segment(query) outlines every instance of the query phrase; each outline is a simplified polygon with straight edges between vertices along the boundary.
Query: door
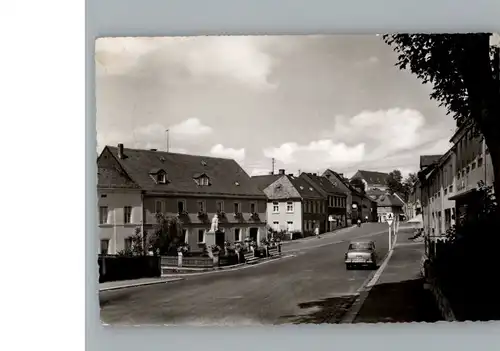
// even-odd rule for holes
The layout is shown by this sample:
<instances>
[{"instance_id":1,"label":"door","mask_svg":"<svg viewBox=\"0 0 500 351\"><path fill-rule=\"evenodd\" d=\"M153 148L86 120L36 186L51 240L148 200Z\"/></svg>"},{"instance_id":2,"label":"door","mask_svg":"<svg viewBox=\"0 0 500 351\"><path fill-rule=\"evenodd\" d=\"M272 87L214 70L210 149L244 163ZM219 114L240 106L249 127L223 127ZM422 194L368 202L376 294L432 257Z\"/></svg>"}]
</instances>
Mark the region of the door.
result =
<instances>
[{"instance_id":1,"label":"door","mask_svg":"<svg viewBox=\"0 0 500 351\"><path fill-rule=\"evenodd\" d=\"M250 239L254 240L257 244L258 242L258 228L250 228L250 232L249 233Z\"/></svg>"},{"instance_id":2,"label":"door","mask_svg":"<svg viewBox=\"0 0 500 351\"><path fill-rule=\"evenodd\" d=\"M224 248L225 237L225 233L221 231L217 231L215 234L215 244L221 248Z\"/></svg>"}]
</instances>

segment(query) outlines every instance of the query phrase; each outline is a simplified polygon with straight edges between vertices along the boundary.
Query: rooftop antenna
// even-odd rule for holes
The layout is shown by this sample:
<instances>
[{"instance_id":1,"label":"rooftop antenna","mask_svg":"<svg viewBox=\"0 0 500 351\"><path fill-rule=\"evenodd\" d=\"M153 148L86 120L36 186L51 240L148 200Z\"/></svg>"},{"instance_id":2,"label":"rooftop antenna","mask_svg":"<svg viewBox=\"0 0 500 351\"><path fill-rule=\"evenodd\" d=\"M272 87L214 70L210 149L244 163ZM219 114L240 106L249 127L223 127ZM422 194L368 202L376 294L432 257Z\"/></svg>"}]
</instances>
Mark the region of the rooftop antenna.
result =
<instances>
[{"instance_id":1,"label":"rooftop antenna","mask_svg":"<svg viewBox=\"0 0 500 351\"><path fill-rule=\"evenodd\" d=\"M272 174L274 174L275 170L275 158L272 158Z\"/></svg>"},{"instance_id":2,"label":"rooftop antenna","mask_svg":"<svg viewBox=\"0 0 500 351\"><path fill-rule=\"evenodd\" d=\"M167 129L165 130L166 136L166 151L168 154L169 150L169 129Z\"/></svg>"}]
</instances>

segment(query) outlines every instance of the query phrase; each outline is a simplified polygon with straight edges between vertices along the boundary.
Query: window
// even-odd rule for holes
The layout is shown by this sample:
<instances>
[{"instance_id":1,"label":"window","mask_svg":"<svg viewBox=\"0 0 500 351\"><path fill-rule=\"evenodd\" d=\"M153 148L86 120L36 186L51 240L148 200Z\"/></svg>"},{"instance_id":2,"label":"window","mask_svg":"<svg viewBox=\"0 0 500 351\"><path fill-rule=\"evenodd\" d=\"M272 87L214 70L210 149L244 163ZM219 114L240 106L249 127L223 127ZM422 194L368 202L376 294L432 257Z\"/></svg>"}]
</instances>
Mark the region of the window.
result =
<instances>
[{"instance_id":1,"label":"window","mask_svg":"<svg viewBox=\"0 0 500 351\"><path fill-rule=\"evenodd\" d=\"M234 213L237 214L241 212L240 209L240 203L236 202L234 204Z\"/></svg>"},{"instance_id":2,"label":"window","mask_svg":"<svg viewBox=\"0 0 500 351\"><path fill-rule=\"evenodd\" d=\"M237 241L241 241L241 240L240 236L241 232L240 228L236 228L234 229L235 239L233 240Z\"/></svg>"},{"instance_id":3,"label":"window","mask_svg":"<svg viewBox=\"0 0 500 351\"><path fill-rule=\"evenodd\" d=\"M104 255L108 254L109 246L109 239L104 239L100 241L100 252L103 256Z\"/></svg>"},{"instance_id":4,"label":"window","mask_svg":"<svg viewBox=\"0 0 500 351\"><path fill-rule=\"evenodd\" d=\"M279 223L278 221L274 221L273 223L273 227L275 231L279 231Z\"/></svg>"},{"instance_id":5,"label":"window","mask_svg":"<svg viewBox=\"0 0 500 351\"><path fill-rule=\"evenodd\" d=\"M131 219L132 207L130 206L125 206L124 209L124 223L127 224L131 223Z\"/></svg>"},{"instance_id":6,"label":"window","mask_svg":"<svg viewBox=\"0 0 500 351\"><path fill-rule=\"evenodd\" d=\"M163 202L160 200L156 200L155 203L155 213L163 213Z\"/></svg>"},{"instance_id":7,"label":"window","mask_svg":"<svg viewBox=\"0 0 500 351\"><path fill-rule=\"evenodd\" d=\"M178 214L179 213L184 213L182 212L186 211L185 204L184 200L179 200L177 203Z\"/></svg>"},{"instance_id":8,"label":"window","mask_svg":"<svg viewBox=\"0 0 500 351\"><path fill-rule=\"evenodd\" d=\"M294 206L293 202L289 201L288 203L287 201L287 213L293 213L294 211Z\"/></svg>"},{"instance_id":9,"label":"window","mask_svg":"<svg viewBox=\"0 0 500 351\"><path fill-rule=\"evenodd\" d=\"M217 212L223 212L224 210L224 202L222 201L217 201L216 204Z\"/></svg>"},{"instance_id":10,"label":"window","mask_svg":"<svg viewBox=\"0 0 500 351\"><path fill-rule=\"evenodd\" d=\"M292 232L293 230L293 221L287 221L287 230L288 232Z\"/></svg>"},{"instance_id":11,"label":"window","mask_svg":"<svg viewBox=\"0 0 500 351\"><path fill-rule=\"evenodd\" d=\"M444 190L444 195L446 195L448 191L448 190L446 187Z\"/></svg>"},{"instance_id":12,"label":"window","mask_svg":"<svg viewBox=\"0 0 500 351\"><path fill-rule=\"evenodd\" d=\"M198 241L199 243L203 243L204 241L204 235L205 231L203 229L199 229L198 232Z\"/></svg>"},{"instance_id":13,"label":"window","mask_svg":"<svg viewBox=\"0 0 500 351\"><path fill-rule=\"evenodd\" d=\"M471 166L471 170L474 170L476 168L476 164L474 161Z\"/></svg>"},{"instance_id":14,"label":"window","mask_svg":"<svg viewBox=\"0 0 500 351\"><path fill-rule=\"evenodd\" d=\"M470 171L470 166L467 166L466 171L467 175Z\"/></svg>"},{"instance_id":15,"label":"window","mask_svg":"<svg viewBox=\"0 0 500 351\"><path fill-rule=\"evenodd\" d=\"M312 213L316 213L316 202L312 201L314 202L311 202L312 207L311 210Z\"/></svg>"},{"instance_id":16,"label":"window","mask_svg":"<svg viewBox=\"0 0 500 351\"><path fill-rule=\"evenodd\" d=\"M453 191L453 185L450 185L449 188L449 193L452 193Z\"/></svg>"},{"instance_id":17,"label":"window","mask_svg":"<svg viewBox=\"0 0 500 351\"><path fill-rule=\"evenodd\" d=\"M165 184L167 182L167 178L166 174L167 173L161 172L157 174L157 182L161 184Z\"/></svg>"},{"instance_id":18,"label":"window","mask_svg":"<svg viewBox=\"0 0 500 351\"><path fill-rule=\"evenodd\" d=\"M204 186L208 186L209 184L209 178L204 176L199 179L199 185Z\"/></svg>"},{"instance_id":19,"label":"window","mask_svg":"<svg viewBox=\"0 0 500 351\"><path fill-rule=\"evenodd\" d=\"M200 212L205 212L205 202L203 200L199 200L197 203L199 213Z\"/></svg>"},{"instance_id":20,"label":"window","mask_svg":"<svg viewBox=\"0 0 500 351\"><path fill-rule=\"evenodd\" d=\"M279 203L277 202L273 202L273 213L279 213Z\"/></svg>"},{"instance_id":21,"label":"window","mask_svg":"<svg viewBox=\"0 0 500 351\"><path fill-rule=\"evenodd\" d=\"M106 206L102 206L100 207L99 218L100 224L107 224L108 222L108 207Z\"/></svg>"},{"instance_id":22,"label":"window","mask_svg":"<svg viewBox=\"0 0 500 351\"><path fill-rule=\"evenodd\" d=\"M483 159L481 158L480 157L477 161L477 166L480 167L481 167L483 163Z\"/></svg>"},{"instance_id":23,"label":"window","mask_svg":"<svg viewBox=\"0 0 500 351\"><path fill-rule=\"evenodd\" d=\"M131 250L132 248L132 238L127 238L125 239L124 240L124 249L127 250Z\"/></svg>"},{"instance_id":24,"label":"window","mask_svg":"<svg viewBox=\"0 0 500 351\"><path fill-rule=\"evenodd\" d=\"M256 204L254 203L250 203L250 213L252 213L252 214L257 212L256 209Z\"/></svg>"}]
</instances>

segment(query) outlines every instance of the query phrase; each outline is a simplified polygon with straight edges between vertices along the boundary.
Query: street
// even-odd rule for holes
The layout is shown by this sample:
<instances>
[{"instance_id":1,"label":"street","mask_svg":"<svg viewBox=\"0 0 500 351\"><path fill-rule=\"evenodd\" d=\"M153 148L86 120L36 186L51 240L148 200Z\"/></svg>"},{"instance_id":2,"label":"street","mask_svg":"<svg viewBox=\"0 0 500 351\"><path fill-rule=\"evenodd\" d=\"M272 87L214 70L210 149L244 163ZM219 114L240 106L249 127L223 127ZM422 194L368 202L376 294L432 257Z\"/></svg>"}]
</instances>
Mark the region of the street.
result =
<instances>
[{"instance_id":1,"label":"street","mask_svg":"<svg viewBox=\"0 0 500 351\"><path fill-rule=\"evenodd\" d=\"M387 223L367 223L360 228L356 227L345 229L338 233L291 243L283 244L283 253L294 255L259 265L231 271L211 272L187 277L183 280L171 283L100 292L101 319L104 323L134 325L140 324L193 325L244 325L298 323L338 323L353 303L357 293L374 271L370 270L346 270L343 257L350 239L367 238L376 242L380 265L388 250Z\"/></svg>"}]
</instances>

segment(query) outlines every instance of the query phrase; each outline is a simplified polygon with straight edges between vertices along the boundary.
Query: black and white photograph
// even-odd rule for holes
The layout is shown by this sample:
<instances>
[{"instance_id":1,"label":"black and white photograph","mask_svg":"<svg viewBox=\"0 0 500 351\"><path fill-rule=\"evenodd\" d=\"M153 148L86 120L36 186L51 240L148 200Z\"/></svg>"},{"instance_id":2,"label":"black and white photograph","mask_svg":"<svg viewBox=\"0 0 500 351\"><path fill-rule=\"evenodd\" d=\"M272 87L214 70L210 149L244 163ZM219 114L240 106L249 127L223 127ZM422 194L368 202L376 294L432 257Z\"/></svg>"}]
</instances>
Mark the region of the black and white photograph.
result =
<instances>
[{"instance_id":1,"label":"black and white photograph","mask_svg":"<svg viewBox=\"0 0 500 351\"><path fill-rule=\"evenodd\" d=\"M500 205L495 197L500 186L500 118L500 35L493 33L462 34L405 34L151 37L102 37L95 41L95 82L97 150L97 217L95 258L98 264L100 318L104 325L229 326L479 321L500 320L500 307L491 288L497 282L500 241Z\"/></svg>"}]
</instances>

